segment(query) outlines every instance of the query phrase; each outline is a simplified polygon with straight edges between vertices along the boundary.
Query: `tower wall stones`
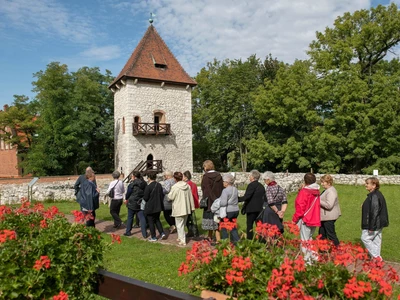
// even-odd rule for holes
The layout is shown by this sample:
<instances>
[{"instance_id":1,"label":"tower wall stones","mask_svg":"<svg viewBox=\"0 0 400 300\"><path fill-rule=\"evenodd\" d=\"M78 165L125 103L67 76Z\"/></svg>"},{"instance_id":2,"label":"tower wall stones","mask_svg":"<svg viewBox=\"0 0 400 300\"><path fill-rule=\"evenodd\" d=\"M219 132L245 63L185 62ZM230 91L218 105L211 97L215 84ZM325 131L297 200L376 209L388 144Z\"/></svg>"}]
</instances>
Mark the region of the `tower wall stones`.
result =
<instances>
[{"instance_id":1,"label":"tower wall stones","mask_svg":"<svg viewBox=\"0 0 400 300\"><path fill-rule=\"evenodd\" d=\"M166 83L162 88L160 83L155 83L139 81L135 84L133 79L127 79L126 84L121 86L116 92L114 96L115 146L115 166L117 170L122 170L125 175L129 174L143 159L144 162L151 153L153 160L162 160L163 168L175 171L183 171L187 170L192 171L192 122L191 99L191 88L187 89L182 85L174 85ZM133 135L133 125L135 117L140 117L140 123L154 123L154 113L162 113L165 117L159 122L170 124L172 133L171 135Z\"/></svg>"}]
</instances>

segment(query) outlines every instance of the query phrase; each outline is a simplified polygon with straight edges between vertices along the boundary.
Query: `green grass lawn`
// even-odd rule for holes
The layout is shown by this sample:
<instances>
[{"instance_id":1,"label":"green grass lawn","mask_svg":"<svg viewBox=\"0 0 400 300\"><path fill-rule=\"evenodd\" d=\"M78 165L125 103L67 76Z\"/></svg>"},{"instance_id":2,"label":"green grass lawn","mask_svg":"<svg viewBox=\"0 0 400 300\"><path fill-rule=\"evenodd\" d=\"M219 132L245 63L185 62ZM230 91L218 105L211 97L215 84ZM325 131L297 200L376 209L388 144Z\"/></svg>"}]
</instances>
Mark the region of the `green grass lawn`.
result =
<instances>
[{"instance_id":1,"label":"green grass lawn","mask_svg":"<svg viewBox=\"0 0 400 300\"><path fill-rule=\"evenodd\" d=\"M105 257L105 266L107 270L137 279L189 293L187 280L183 277L178 277L177 270L181 262L185 260L186 249L154 243L149 243L140 239L122 237L122 244L112 244ZM339 239L343 241L360 242L361 228L361 204L365 200L367 192L363 186L355 186L337 185L342 215L336 223L336 229ZM395 204L400 193L400 186L392 185L385 185L380 188L387 201L389 214L390 226L383 230L382 257L388 261L400 262L400 252L396 251L400 248L400 239L396 237L397 227L400 222L400 207ZM45 203L46 206L56 205L63 212L67 214L79 208L77 202L58 202L54 203ZM284 220L290 222L294 209L294 201L296 194L288 194L289 205ZM102 205L97 212L97 219L112 220L108 206ZM245 232L245 216L240 215L238 222L240 231ZM127 215L126 207L121 208L121 218L126 221ZM202 210L197 210L196 216L200 228L202 214ZM106 240L111 241L109 235L103 234ZM163 227L168 227L165 221L162 216ZM201 233L204 232L199 228Z\"/></svg>"}]
</instances>

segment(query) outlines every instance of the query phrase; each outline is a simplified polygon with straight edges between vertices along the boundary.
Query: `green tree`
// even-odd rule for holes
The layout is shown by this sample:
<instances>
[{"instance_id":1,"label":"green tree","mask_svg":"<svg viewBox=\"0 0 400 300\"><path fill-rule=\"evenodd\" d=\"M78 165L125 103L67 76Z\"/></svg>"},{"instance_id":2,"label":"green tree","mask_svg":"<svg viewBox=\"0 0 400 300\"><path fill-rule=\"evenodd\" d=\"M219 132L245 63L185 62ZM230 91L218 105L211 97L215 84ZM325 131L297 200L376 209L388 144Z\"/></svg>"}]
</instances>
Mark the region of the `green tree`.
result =
<instances>
[{"instance_id":1,"label":"green tree","mask_svg":"<svg viewBox=\"0 0 400 300\"><path fill-rule=\"evenodd\" d=\"M352 14L346 13L335 21L335 27L326 29L324 33L317 32L317 39L311 43L309 52L314 69L318 71L318 75L323 83L330 91L325 109L328 113L325 118L322 133L333 137L341 143L333 146L332 156L341 158L333 169L345 172L358 172L370 170L369 166L373 165L379 160L380 164L387 165L385 158L394 163L399 143L399 74L400 66L397 58L387 62L387 56L400 41L400 12L395 4L387 7L381 6L367 10L356 11Z\"/></svg>"},{"instance_id":2,"label":"green tree","mask_svg":"<svg viewBox=\"0 0 400 300\"><path fill-rule=\"evenodd\" d=\"M265 76L274 76L278 67L278 62L270 57L263 62L254 55L245 60L226 60L222 62L215 60L200 71L196 78L198 85L193 92L193 117L195 161L201 162L205 159L213 159L220 169L244 170L248 169L247 156L248 149L245 140L254 136L261 125L260 121L255 118L251 94L258 86L263 84Z\"/></svg>"},{"instance_id":3,"label":"green tree","mask_svg":"<svg viewBox=\"0 0 400 300\"><path fill-rule=\"evenodd\" d=\"M114 165L110 154L113 150L113 102L111 93L107 88L108 83L112 80L111 73L107 70L105 75L101 74L98 68L83 67L76 72L70 73L67 66L54 62L48 65L46 70L38 72L34 75L37 79L33 84L39 111L37 135L25 161L26 169L35 174L42 175L76 174L84 169L88 165L102 172L109 172Z\"/></svg>"},{"instance_id":4,"label":"green tree","mask_svg":"<svg viewBox=\"0 0 400 300\"><path fill-rule=\"evenodd\" d=\"M247 144L249 148L249 160L259 169L283 170L289 169L293 171L302 170L313 166L310 157L307 153L307 149L304 145L304 140L310 132L322 124L322 116L317 108L321 106L320 94L323 90L318 89L319 83L315 73L312 70L310 61L297 61L292 65L286 65L282 63L274 79L265 79L265 85L260 85L253 94L254 100L254 108L257 118L266 122L266 129L259 131L257 136L248 140Z\"/></svg>"},{"instance_id":5,"label":"green tree","mask_svg":"<svg viewBox=\"0 0 400 300\"><path fill-rule=\"evenodd\" d=\"M24 95L14 95L14 100L11 106L0 114L0 138L7 142L17 146L19 152L24 152L26 148L30 147L32 144L32 139L37 127L34 103L29 103L29 98Z\"/></svg>"}]
</instances>

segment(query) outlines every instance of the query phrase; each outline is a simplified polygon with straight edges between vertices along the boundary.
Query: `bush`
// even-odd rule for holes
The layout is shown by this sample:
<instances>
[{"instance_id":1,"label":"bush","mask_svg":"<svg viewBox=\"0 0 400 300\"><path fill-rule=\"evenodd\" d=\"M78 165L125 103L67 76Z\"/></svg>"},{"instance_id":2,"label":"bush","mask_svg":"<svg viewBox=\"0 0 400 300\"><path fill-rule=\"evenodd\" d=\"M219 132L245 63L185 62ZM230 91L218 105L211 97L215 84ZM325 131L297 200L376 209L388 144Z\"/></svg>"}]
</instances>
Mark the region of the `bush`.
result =
<instances>
[{"instance_id":1,"label":"bush","mask_svg":"<svg viewBox=\"0 0 400 300\"><path fill-rule=\"evenodd\" d=\"M297 237L298 231L297 225L285 222L285 232L282 236L277 227L273 225L257 223L255 239L240 241L236 246L225 240L214 249L207 241L196 242L187 253L186 261L182 263L179 269L179 275L188 274L191 280L190 288L194 291L199 290L210 290L241 299L389 299L392 295L392 284L399 280L397 273L392 267L386 266L382 261L370 260L365 249L359 246L348 243L342 243L336 248L330 241L317 239L303 244ZM314 260L305 262L300 249L300 245L313 253ZM224 222L227 229L231 229L237 224Z\"/></svg>"},{"instance_id":2,"label":"bush","mask_svg":"<svg viewBox=\"0 0 400 300\"><path fill-rule=\"evenodd\" d=\"M105 246L101 236L97 230L77 223L72 224L54 207L44 210L42 203L32 206L29 202L25 202L20 207L15 209L5 206L0 206L0 299L88 299L92 297L94 287L97 280L97 270L102 264Z\"/></svg>"}]
</instances>

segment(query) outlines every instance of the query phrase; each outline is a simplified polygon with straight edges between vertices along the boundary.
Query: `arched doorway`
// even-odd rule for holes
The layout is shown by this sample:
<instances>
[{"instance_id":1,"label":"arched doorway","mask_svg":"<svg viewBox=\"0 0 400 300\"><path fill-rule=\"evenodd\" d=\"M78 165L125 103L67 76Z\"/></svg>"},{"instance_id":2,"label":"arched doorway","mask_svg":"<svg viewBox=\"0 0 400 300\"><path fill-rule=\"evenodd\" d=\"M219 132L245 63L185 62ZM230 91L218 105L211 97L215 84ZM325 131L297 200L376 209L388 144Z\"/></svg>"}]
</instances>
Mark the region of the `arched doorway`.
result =
<instances>
[{"instance_id":1,"label":"arched doorway","mask_svg":"<svg viewBox=\"0 0 400 300\"><path fill-rule=\"evenodd\" d=\"M151 154L150 153L147 157L147 165L146 169L153 169L153 155Z\"/></svg>"}]
</instances>

